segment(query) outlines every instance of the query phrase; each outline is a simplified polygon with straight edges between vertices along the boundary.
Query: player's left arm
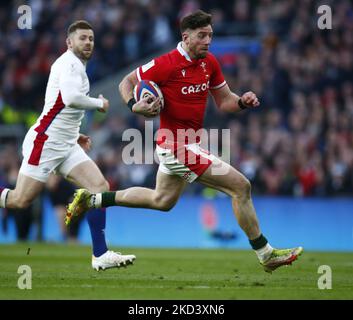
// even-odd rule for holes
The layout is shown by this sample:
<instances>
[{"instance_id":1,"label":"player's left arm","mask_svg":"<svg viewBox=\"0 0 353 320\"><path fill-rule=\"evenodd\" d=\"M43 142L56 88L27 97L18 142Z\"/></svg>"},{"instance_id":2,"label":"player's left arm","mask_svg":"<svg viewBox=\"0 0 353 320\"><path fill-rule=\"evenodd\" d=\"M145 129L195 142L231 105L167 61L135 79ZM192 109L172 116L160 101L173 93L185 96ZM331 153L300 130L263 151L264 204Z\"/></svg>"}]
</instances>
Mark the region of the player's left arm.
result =
<instances>
[{"instance_id":1,"label":"player's left arm","mask_svg":"<svg viewBox=\"0 0 353 320\"><path fill-rule=\"evenodd\" d=\"M255 93L251 91L244 93L241 97L236 94L232 92L227 84L226 84L220 88L211 90L210 91L218 108L223 111L228 112L237 112L248 108L259 107L260 103Z\"/></svg>"},{"instance_id":2,"label":"player's left arm","mask_svg":"<svg viewBox=\"0 0 353 320\"><path fill-rule=\"evenodd\" d=\"M84 71L82 70L82 66L75 62L67 62L60 65L59 88L65 106L77 109L84 110L97 110L101 112L106 112L109 107L109 101L101 95L97 98L93 98L86 95L81 92L80 89L82 85L82 75Z\"/></svg>"}]
</instances>

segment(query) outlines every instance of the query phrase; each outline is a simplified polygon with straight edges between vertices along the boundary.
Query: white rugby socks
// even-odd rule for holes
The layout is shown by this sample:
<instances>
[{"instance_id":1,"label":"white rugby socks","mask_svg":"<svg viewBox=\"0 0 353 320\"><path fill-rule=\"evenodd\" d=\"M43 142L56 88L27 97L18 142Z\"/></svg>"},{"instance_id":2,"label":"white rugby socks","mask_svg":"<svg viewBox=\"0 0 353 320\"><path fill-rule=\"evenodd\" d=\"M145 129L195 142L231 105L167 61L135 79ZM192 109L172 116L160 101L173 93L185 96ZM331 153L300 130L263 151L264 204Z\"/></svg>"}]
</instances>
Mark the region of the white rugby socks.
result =
<instances>
[{"instance_id":1,"label":"white rugby socks","mask_svg":"<svg viewBox=\"0 0 353 320\"><path fill-rule=\"evenodd\" d=\"M102 193L95 193L91 195L90 200L90 207L93 208L101 208L102 206Z\"/></svg>"},{"instance_id":2,"label":"white rugby socks","mask_svg":"<svg viewBox=\"0 0 353 320\"><path fill-rule=\"evenodd\" d=\"M11 189L5 188L1 191L0 198L0 208L6 208L6 201L8 194L10 190Z\"/></svg>"},{"instance_id":3,"label":"white rugby socks","mask_svg":"<svg viewBox=\"0 0 353 320\"><path fill-rule=\"evenodd\" d=\"M262 262L268 259L268 258L271 254L273 250L273 248L268 242L264 247L257 250L255 250L255 252L260 261Z\"/></svg>"}]
</instances>

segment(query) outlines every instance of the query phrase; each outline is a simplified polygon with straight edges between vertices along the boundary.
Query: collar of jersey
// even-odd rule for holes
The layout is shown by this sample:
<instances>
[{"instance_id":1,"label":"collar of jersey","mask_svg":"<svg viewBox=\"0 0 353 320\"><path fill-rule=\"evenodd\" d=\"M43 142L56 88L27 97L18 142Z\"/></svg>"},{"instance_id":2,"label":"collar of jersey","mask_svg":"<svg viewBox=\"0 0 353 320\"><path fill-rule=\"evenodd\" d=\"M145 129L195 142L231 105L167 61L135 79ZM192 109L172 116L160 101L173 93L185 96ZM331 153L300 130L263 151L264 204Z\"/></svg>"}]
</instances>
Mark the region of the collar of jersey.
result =
<instances>
[{"instance_id":1,"label":"collar of jersey","mask_svg":"<svg viewBox=\"0 0 353 320\"><path fill-rule=\"evenodd\" d=\"M182 42L179 42L177 46L177 49L182 56L184 56L187 61L192 62L192 60L188 54L183 48L182 46Z\"/></svg>"},{"instance_id":2,"label":"collar of jersey","mask_svg":"<svg viewBox=\"0 0 353 320\"><path fill-rule=\"evenodd\" d=\"M76 55L72 50L68 48L67 51L68 53L69 51L69 55L70 54L82 63L85 68L86 68L86 63L83 61L78 57Z\"/></svg>"}]
</instances>

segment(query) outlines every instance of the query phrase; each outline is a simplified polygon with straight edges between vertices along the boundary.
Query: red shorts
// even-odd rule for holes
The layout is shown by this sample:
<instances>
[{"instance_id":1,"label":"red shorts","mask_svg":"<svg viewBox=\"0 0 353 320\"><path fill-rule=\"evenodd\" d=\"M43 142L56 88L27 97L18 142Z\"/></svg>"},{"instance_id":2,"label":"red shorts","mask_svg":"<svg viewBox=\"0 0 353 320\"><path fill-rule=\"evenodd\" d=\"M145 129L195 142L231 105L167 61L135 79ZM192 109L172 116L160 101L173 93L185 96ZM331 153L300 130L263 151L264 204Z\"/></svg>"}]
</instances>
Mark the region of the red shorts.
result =
<instances>
[{"instance_id":1,"label":"red shorts","mask_svg":"<svg viewBox=\"0 0 353 320\"><path fill-rule=\"evenodd\" d=\"M163 173L171 175L177 175L181 177L185 180L190 183L202 175L213 162L216 157L206 150L202 149L199 143L196 143L185 145L173 143L168 143L164 142L156 147L156 151L160 163L159 168Z\"/></svg>"}]
</instances>

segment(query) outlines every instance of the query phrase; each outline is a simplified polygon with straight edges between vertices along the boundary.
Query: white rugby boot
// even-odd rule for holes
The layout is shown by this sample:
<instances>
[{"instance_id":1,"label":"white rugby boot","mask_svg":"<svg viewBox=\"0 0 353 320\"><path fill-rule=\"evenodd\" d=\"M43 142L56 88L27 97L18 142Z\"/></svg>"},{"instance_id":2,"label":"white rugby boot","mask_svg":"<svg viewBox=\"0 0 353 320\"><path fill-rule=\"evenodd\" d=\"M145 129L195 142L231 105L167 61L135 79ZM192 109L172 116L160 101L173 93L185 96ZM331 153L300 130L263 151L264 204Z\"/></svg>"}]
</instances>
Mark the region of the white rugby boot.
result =
<instances>
[{"instance_id":1,"label":"white rugby boot","mask_svg":"<svg viewBox=\"0 0 353 320\"><path fill-rule=\"evenodd\" d=\"M103 270L111 268L116 268L125 267L128 265L133 264L134 260L136 259L136 255L123 255L119 252L115 252L109 250L102 255L98 257L92 256L92 268L98 271L101 269Z\"/></svg>"}]
</instances>

